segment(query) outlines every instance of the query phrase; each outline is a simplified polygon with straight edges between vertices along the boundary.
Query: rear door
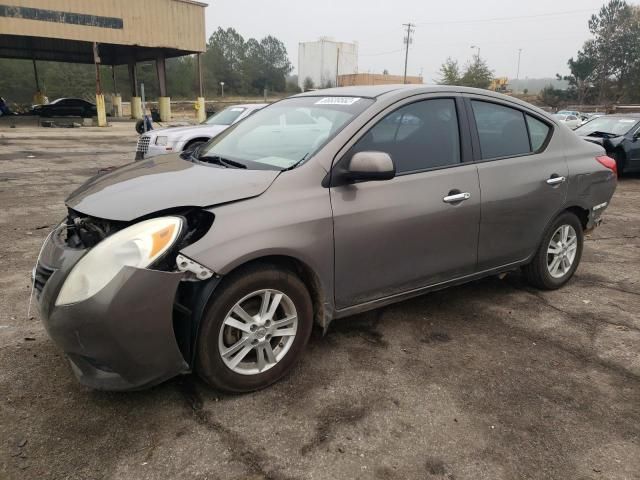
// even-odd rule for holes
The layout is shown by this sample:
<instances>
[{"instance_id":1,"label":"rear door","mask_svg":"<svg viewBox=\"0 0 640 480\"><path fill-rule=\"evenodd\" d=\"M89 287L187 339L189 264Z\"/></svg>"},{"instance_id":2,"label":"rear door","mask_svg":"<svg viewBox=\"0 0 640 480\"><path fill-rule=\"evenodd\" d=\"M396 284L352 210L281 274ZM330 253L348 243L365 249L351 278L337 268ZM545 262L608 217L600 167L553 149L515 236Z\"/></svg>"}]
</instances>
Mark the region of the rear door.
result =
<instances>
[{"instance_id":1,"label":"rear door","mask_svg":"<svg viewBox=\"0 0 640 480\"><path fill-rule=\"evenodd\" d=\"M406 100L389 108L374 118L363 132L345 147L339 161L346 161L359 151L380 151L388 153L396 165L396 176L393 180L365 182L330 188L334 219L335 263L335 305L340 309L391 296L473 273L476 265L477 243L480 214L480 196L476 166L470 160L471 149L463 103L460 97L422 97Z\"/></svg>"},{"instance_id":2,"label":"rear door","mask_svg":"<svg viewBox=\"0 0 640 480\"><path fill-rule=\"evenodd\" d=\"M472 126L475 160L477 165L482 197L482 207L478 251L478 270L482 271L521 261L529 257L536 250L546 226L563 205L566 197L568 169L560 140L553 137L554 125L541 116L516 105L489 97L477 96L467 96L466 104Z\"/></svg>"}]
</instances>

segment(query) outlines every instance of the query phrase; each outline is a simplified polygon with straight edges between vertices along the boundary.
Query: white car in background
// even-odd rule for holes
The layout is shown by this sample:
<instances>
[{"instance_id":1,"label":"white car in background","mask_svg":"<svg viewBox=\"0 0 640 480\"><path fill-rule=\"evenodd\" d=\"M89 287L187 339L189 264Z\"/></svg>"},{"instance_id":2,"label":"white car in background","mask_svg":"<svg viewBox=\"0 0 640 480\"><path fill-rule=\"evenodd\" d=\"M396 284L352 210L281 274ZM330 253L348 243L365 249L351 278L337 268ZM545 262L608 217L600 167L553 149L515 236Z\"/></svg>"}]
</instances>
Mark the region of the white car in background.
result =
<instances>
[{"instance_id":1,"label":"white car in background","mask_svg":"<svg viewBox=\"0 0 640 480\"><path fill-rule=\"evenodd\" d=\"M566 125L573 130L579 127L583 123L581 119L576 115L572 114L564 114L558 113L553 115L553 117Z\"/></svg>"},{"instance_id":2,"label":"white car in background","mask_svg":"<svg viewBox=\"0 0 640 480\"><path fill-rule=\"evenodd\" d=\"M257 104L247 104L231 106L211 116L201 124L195 125L164 128L150 131L140 136L137 143L135 160L140 160L166 154L177 153L194 149L218 135L232 125L240 121L266 106L265 102Z\"/></svg>"}]
</instances>

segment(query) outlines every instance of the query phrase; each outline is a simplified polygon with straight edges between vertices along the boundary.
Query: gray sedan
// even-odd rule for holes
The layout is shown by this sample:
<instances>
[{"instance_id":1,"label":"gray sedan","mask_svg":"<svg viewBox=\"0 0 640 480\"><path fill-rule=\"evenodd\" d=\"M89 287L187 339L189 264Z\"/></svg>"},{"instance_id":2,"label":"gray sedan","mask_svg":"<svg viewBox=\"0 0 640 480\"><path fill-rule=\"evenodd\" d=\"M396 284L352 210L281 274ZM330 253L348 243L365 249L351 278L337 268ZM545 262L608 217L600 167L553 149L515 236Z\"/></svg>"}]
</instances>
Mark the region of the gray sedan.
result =
<instances>
[{"instance_id":1,"label":"gray sedan","mask_svg":"<svg viewBox=\"0 0 640 480\"><path fill-rule=\"evenodd\" d=\"M583 141L563 124L533 106L499 94L465 87L385 86L331 89L301 94L270 105L224 132L197 151L163 156L134 163L91 180L67 198L68 216L49 236L40 254L34 282L43 320L52 339L65 351L81 383L98 389L125 390L143 388L194 370L215 388L243 393L270 385L288 372L302 353L315 323L324 330L336 319L471 280L521 269L533 287L557 290L571 279L581 259L584 233L598 225L616 187L616 163L599 146Z\"/></svg>"}]
</instances>

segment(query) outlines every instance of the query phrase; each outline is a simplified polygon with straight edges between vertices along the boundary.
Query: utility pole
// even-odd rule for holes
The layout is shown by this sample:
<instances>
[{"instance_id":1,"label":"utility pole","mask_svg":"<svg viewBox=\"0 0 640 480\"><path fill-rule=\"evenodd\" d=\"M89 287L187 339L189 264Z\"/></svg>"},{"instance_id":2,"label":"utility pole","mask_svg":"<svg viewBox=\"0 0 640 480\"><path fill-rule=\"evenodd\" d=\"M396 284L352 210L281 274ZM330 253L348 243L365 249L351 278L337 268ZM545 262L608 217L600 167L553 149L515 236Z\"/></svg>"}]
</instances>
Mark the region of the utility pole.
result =
<instances>
[{"instance_id":1,"label":"utility pole","mask_svg":"<svg viewBox=\"0 0 640 480\"><path fill-rule=\"evenodd\" d=\"M336 71L335 86L337 87L339 86L338 81L339 83L339 65L340 53L340 49L341 48L337 47L336 62Z\"/></svg>"},{"instance_id":2,"label":"utility pole","mask_svg":"<svg viewBox=\"0 0 640 480\"><path fill-rule=\"evenodd\" d=\"M516 78L518 81L519 77L520 68L521 54L523 49L519 47L518 52L518 56L517 73Z\"/></svg>"},{"instance_id":3,"label":"utility pole","mask_svg":"<svg viewBox=\"0 0 640 480\"><path fill-rule=\"evenodd\" d=\"M415 25L411 23L403 24L403 26L407 27L407 31L406 36L404 40L406 45L405 54L405 61L404 72L403 83L406 84L407 82L407 74L408 56L409 46L412 42L411 36L414 31Z\"/></svg>"}]
</instances>

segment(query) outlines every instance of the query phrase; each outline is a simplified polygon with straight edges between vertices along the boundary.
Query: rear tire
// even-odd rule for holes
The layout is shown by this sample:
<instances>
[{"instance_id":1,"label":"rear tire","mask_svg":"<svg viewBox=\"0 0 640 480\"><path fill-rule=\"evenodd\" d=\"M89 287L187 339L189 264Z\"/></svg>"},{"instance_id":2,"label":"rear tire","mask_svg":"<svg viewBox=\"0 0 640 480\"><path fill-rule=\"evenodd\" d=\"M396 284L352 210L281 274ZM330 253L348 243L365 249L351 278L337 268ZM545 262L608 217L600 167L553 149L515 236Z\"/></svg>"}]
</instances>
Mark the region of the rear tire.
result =
<instances>
[{"instance_id":1,"label":"rear tire","mask_svg":"<svg viewBox=\"0 0 640 480\"><path fill-rule=\"evenodd\" d=\"M310 337L313 321L312 301L304 283L293 273L273 265L245 267L226 277L210 301L203 319L197 344L196 371L203 380L217 389L232 393L244 393L264 388L279 380L290 371L300 357Z\"/></svg>"},{"instance_id":2,"label":"rear tire","mask_svg":"<svg viewBox=\"0 0 640 480\"><path fill-rule=\"evenodd\" d=\"M546 290L552 290L560 288L570 280L579 265L583 248L584 235L581 222L576 215L570 212L564 212L555 219L546 230L542 241L532 261L523 268L526 279L534 287Z\"/></svg>"}]
</instances>

